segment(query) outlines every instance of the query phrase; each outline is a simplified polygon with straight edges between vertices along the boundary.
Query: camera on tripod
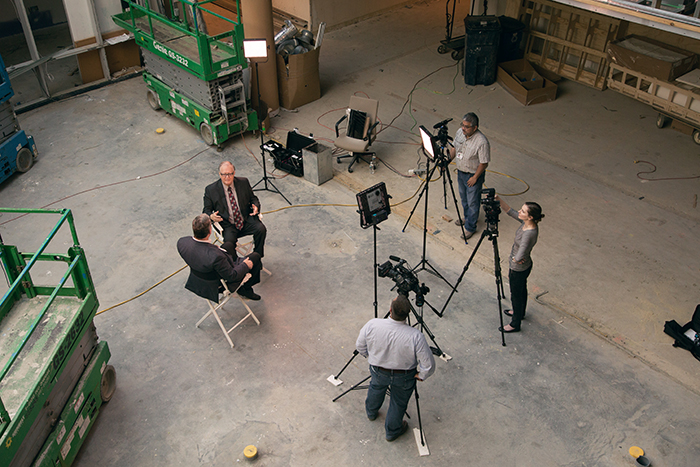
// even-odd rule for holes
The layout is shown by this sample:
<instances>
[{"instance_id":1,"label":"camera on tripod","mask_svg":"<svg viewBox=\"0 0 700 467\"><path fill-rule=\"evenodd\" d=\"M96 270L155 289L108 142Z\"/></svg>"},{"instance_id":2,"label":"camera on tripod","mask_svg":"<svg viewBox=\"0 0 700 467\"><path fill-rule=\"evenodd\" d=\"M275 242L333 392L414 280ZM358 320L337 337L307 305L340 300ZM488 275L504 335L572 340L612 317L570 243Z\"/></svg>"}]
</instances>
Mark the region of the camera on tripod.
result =
<instances>
[{"instance_id":1,"label":"camera on tripod","mask_svg":"<svg viewBox=\"0 0 700 467\"><path fill-rule=\"evenodd\" d=\"M425 300L424 296L431 290L425 284L421 284L412 270L408 269L405 265L406 261L400 258L393 256L389 256L390 260L378 266L378 273L379 277L388 277L395 282L398 293L407 297L411 290L416 294L415 300L416 306L421 307L425 304ZM394 265L391 260L399 263Z\"/></svg>"},{"instance_id":2,"label":"camera on tripod","mask_svg":"<svg viewBox=\"0 0 700 467\"><path fill-rule=\"evenodd\" d=\"M487 227L494 231L499 221L499 215L501 212L500 202L495 199L495 188L488 188L481 191L481 203L484 209L486 219Z\"/></svg>"}]
</instances>

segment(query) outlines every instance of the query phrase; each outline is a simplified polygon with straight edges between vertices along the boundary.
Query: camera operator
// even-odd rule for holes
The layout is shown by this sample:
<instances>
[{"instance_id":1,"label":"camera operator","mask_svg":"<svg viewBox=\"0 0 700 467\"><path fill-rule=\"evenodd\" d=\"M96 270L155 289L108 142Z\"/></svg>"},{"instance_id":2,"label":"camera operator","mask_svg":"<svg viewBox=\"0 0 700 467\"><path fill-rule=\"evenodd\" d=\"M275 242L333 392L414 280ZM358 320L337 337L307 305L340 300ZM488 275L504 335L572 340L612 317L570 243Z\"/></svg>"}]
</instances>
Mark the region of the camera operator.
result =
<instances>
[{"instance_id":1,"label":"camera operator","mask_svg":"<svg viewBox=\"0 0 700 467\"><path fill-rule=\"evenodd\" d=\"M528 292L527 291L527 280L532 268L532 261L530 254L538 239L538 223L545 217L539 204L532 202L526 202L518 212L511 208L504 200L497 196L494 198L499 201L502 208L509 216L519 221L521 225L516 232L514 241L509 258L509 278L512 310L504 310L505 315L512 317L511 323L498 330L508 333L520 331L521 321L525 316Z\"/></svg>"},{"instance_id":2,"label":"camera operator","mask_svg":"<svg viewBox=\"0 0 700 467\"><path fill-rule=\"evenodd\" d=\"M423 381L434 372L435 364L431 350L421 332L408 324L406 320L410 312L410 301L405 295L399 295L391 302L390 317L385 319L375 318L366 323L361 330L356 343L356 348L359 353L367 358L370 365L371 379L365 404L367 417L372 421L377 418L378 412L384 401L387 388L390 388L390 401L385 422L386 441L393 441L408 431L408 424L403 417L416 384L416 380Z\"/></svg>"},{"instance_id":3,"label":"camera operator","mask_svg":"<svg viewBox=\"0 0 700 467\"><path fill-rule=\"evenodd\" d=\"M454 147L450 149L450 159L455 161L458 171L458 185L464 213L464 225L466 232L462 238L466 240L475 233L480 210L480 199L482 187L485 179L485 172L490 160L490 145L488 139L478 130L479 120L476 114L469 112L463 118L460 129L457 130L454 140Z\"/></svg>"}]
</instances>

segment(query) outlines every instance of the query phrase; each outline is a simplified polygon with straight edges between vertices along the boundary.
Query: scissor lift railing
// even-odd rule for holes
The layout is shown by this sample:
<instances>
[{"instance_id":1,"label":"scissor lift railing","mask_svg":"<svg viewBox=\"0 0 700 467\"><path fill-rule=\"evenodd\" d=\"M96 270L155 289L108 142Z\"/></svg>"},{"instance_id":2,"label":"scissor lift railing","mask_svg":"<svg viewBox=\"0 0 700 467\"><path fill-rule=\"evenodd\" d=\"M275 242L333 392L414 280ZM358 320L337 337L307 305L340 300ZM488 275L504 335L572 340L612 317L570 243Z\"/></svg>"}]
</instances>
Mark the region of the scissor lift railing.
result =
<instances>
[{"instance_id":1,"label":"scissor lift railing","mask_svg":"<svg viewBox=\"0 0 700 467\"><path fill-rule=\"evenodd\" d=\"M98 307L98 301L84 251L79 243L71 211L67 209L59 210L28 210L0 208L0 213L35 214L58 214L60 218L36 252L22 254L15 245L8 245L0 241L0 260L10 284L0 303L0 330L3 336L0 348L0 466L11 465L20 448L28 433L47 435L51 428L38 428L35 422L46 405L52 402L52 390L57 383L86 332L92 325L93 318ZM30 271L40 262L61 262L67 264L67 269L55 286L34 285ZM47 247L65 223L70 230L72 245L66 254L46 253ZM43 444L43 437L32 441L32 457Z\"/></svg>"},{"instance_id":2,"label":"scissor lift railing","mask_svg":"<svg viewBox=\"0 0 700 467\"><path fill-rule=\"evenodd\" d=\"M171 19L151 9L127 0L129 9L112 17L116 24L133 33L137 44L142 47L186 70L203 80L208 81L247 67L247 63L242 48L244 35L240 15L240 6L237 0L238 21L233 21L202 6L215 0L204 0L198 3L187 0L169 1L170 11L177 11L174 3L180 3L187 12L181 12L183 19L176 17ZM231 30L212 36L205 33L202 12L209 14L231 25Z\"/></svg>"}]
</instances>

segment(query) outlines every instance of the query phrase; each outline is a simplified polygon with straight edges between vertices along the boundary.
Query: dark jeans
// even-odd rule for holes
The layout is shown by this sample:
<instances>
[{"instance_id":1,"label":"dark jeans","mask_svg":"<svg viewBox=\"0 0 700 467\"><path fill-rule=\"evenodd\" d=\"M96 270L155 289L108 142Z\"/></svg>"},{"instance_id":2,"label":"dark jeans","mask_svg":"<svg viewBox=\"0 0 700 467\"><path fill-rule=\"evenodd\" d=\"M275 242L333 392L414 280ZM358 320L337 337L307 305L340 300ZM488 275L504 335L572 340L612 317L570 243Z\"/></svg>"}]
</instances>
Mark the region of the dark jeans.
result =
<instances>
[{"instance_id":1,"label":"dark jeans","mask_svg":"<svg viewBox=\"0 0 700 467\"><path fill-rule=\"evenodd\" d=\"M391 374L374 366L370 365L370 371L372 376L366 399L366 415L371 418L376 417L378 411L383 404L387 388L390 388L390 402L385 423L386 438L393 438L399 435L401 432L403 417L412 394L415 388L416 382L415 376L418 371L414 370L401 374Z\"/></svg>"},{"instance_id":2,"label":"dark jeans","mask_svg":"<svg viewBox=\"0 0 700 467\"><path fill-rule=\"evenodd\" d=\"M467 181L475 174L458 171L458 187L464 214L464 226L467 231L471 232L475 232L477 223L479 217L480 209L481 192L485 178L485 173L481 175L474 186L468 187Z\"/></svg>"},{"instance_id":3,"label":"dark jeans","mask_svg":"<svg viewBox=\"0 0 700 467\"><path fill-rule=\"evenodd\" d=\"M521 321L525 315L528 294L527 287L527 279L533 266L524 271L517 271L509 270L509 279L511 295L511 300L513 315L510 325L516 329L520 329Z\"/></svg>"},{"instance_id":4,"label":"dark jeans","mask_svg":"<svg viewBox=\"0 0 700 467\"><path fill-rule=\"evenodd\" d=\"M264 257L264 245L267 231L265 226L257 216L249 216L240 231L230 224L223 226L223 232L224 242L231 242L235 244L239 238L251 235L253 236L254 248L254 252L258 253L260 257Z\"/></svg>"}]
</instances>

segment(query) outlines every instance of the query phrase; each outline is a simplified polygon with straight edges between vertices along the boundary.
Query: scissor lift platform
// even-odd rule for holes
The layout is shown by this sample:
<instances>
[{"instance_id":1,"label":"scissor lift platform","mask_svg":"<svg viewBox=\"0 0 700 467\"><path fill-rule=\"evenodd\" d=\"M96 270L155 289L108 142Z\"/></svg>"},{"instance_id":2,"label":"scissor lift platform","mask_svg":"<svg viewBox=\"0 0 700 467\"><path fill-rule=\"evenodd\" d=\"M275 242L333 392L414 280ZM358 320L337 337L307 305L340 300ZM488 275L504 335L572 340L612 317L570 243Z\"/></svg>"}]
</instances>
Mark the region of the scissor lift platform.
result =
<instances>
[{"instance_id":1,"label":"scissor lift platform","mask_svg":"<svg viewBox=\"0 0 700 467\"><path fill-rule=\"evenodd\" d=\"M51 211L35 210L19 210L0 208L0 213L59 214L60 220L38 250L33 253L23 253L15 246L0 241L0 259L8 281L8 287L0 304L0 467L71 465L97 415L100 405L111 398L115 388L115 368L107 364L110 354L106 342L99 342L93 320L99 305L87 264L85 253L79 245L70 210ZM35 285L31 275L32 269L38 262L48 263L51 270L65 270L56 285ZM65 222L70 226L73 243L66 254L44 253L48 245Z\"/></svg>"}]
</instances>

